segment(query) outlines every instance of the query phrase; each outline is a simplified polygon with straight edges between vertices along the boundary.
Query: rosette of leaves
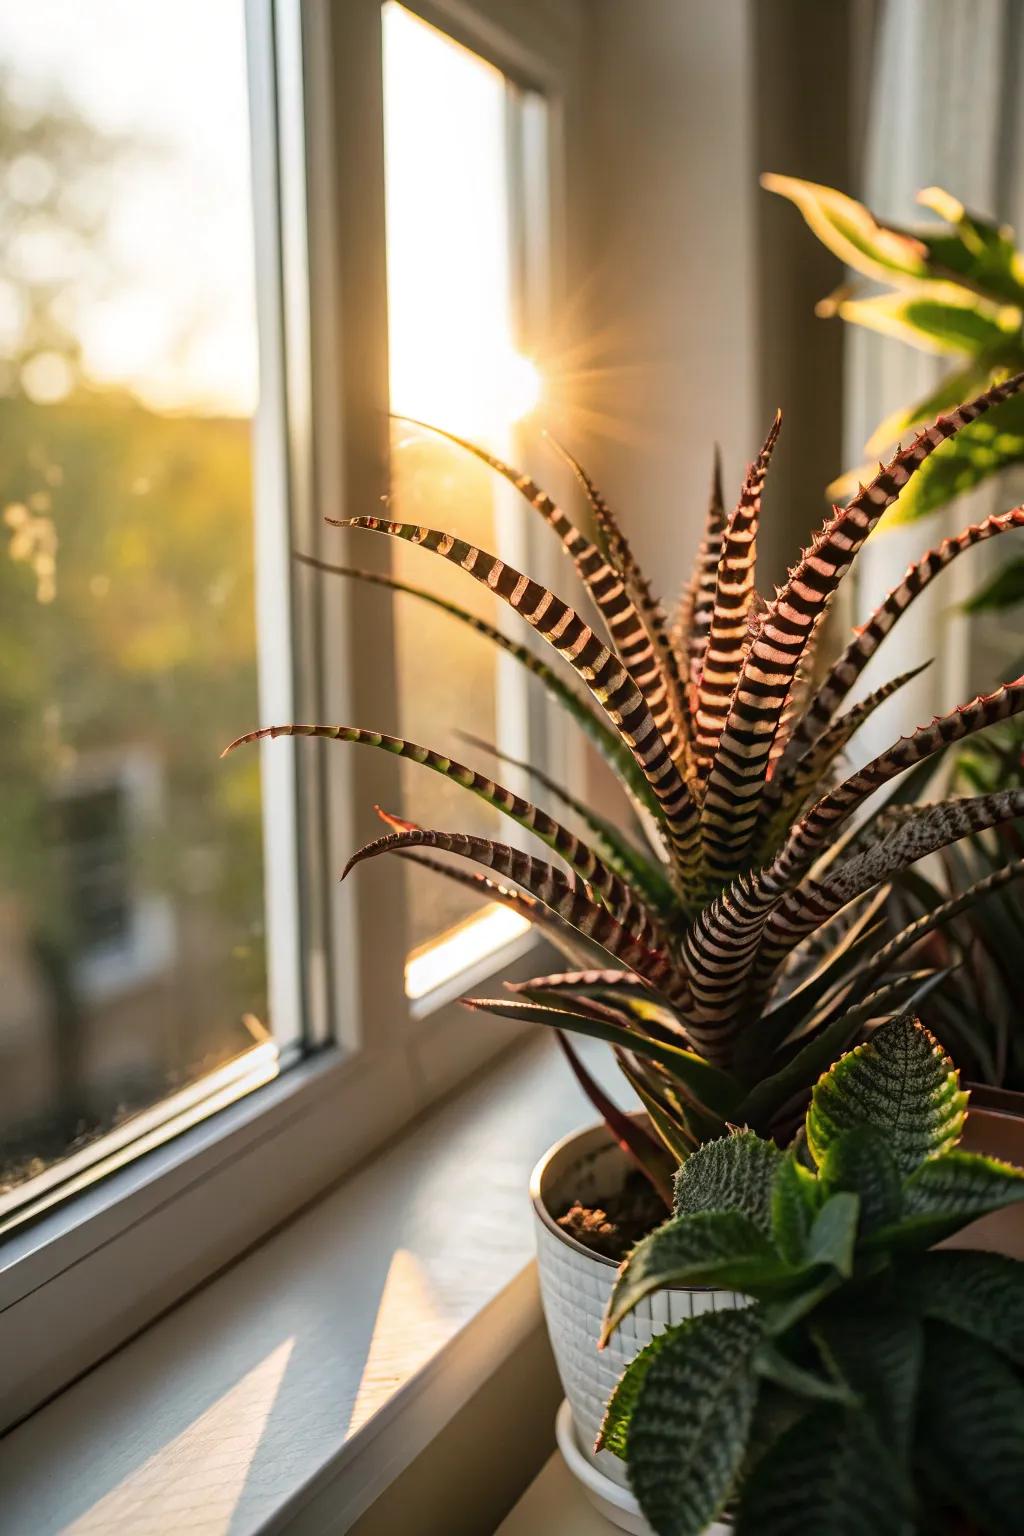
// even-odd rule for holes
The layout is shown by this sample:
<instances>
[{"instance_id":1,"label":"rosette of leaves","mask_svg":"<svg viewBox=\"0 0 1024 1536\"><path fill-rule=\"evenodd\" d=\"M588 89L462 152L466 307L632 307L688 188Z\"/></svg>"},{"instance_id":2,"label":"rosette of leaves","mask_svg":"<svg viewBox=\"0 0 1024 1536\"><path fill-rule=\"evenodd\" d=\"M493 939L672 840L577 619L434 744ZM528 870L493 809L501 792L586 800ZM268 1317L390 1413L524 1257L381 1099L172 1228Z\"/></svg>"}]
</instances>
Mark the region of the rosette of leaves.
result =
<instances>
[{"instance_id":1,"label":"rosette of leaves","mask_svg":"<svg viewBox=\"0 0 1024 1536\"><path fill-rule=\"evenodd\" d=\"M608 1406L599 1443L626 1459L632 1487L657 1536L697 1536L729 1506L738 1536L881 1536L967 1531L1003 1536L1019 1531L1024 1483L1024 1265L994 1253L931 1250L978 1216L1024 1200L1024 1171L959 1148L967 1100L949 1058L916 1020L907 1014L886 1024L824 1074L814 1089L802 1139L787 1152L745 1130L705 1145L676 1176L675 1215L634 1249L617 1276L604 1328L606 1339L643 1297L664 1286L719 1286L744 1292L751 1303L737 1311L704 1312L658 1336L628 1367Z\"/></svg>"},{"instance_id":2,"label":"rosette of leaves","mask_svg":"<svg viewBox=\"0 0 1024 1536\"><path fill-rule=\"evenodd\" d=\"M950 368L929 393L879 422L865 448L866 456L882 454L902 435L983 388L1002 371L1024 369L1024 259L1011 229L968 211L953 195L936 186L919 191L918 202L936 217L909 230L878 218L864 205L834 188L781 175L763 175L762 186L791 200L813 232L847 267L869 281L862 289L846 284L820 303L817 310L950 359ZM904 521L927 514L1009 465L1024 462L1024 399L1004 401L986 420L969 425L950 452L930 461L890 515L890 521ZM1024 599L1024 561L1014 561L977 599L988 608L1010 606ZM844 494L864 470L842 477L831 489L833 495Z\"/></svg>"},{"instance_id":3,"label":"rosette of leaves","mask_svg":"<svg viewBox=\"0 0 1024 1536\"><path fill-rule=\"evenodd\" d=\"M816 647L830 599L880 517L951 441L1022 390L1024 374L1000 383L926 427L843 506L835 507L772 598L755 590L755 557L763 488L780 422L776 419L729 512L716 473L697 565L677 607L670 609L651 590L618 520L586 473L572 461L590 504L592 537L531 480L472 444L456 441L511 481L559 538L595 610L591 618L499 558L444 531L373 516L349 517L341 526L415 545L480 583L517 614L554 656L546 656L425 589L344 567L328 567L443 608L511 655L551 692L617 773L636 814L632 830L601 818L569 788L530 768L551 809L547 810L444 751L351 724L281 724L241 737L312 736L398 754L464 787L545 844L557 863L496 840L417 825L382 812L389 833L356 852L345 871L386 852L410 858L526 916L569 957L569 969L519 985L513 999L472 999L469 1007L561 1030L574 1067L617 1134L668 1200L672 1169L697 1146L737 1122L783 1140L799 1122L811 1084L866 1025L905 1006L925 980L905 958L921 938L1022 873L1016 859L883 941L884 897L894 875L925 856L1024 811L1024 790L1014 788L910 807L903 775L956 743L1024 710L1024 676L914 729L848 777L838 770L844 749L862 722L913 674L903 673L847 708L848 693L900 617L942 569L973 545L1024 526L1021 506L972 526L916 562L813 682ZM592 1084L566 1038L574 1032L607 1041L650 1116L650 1132L623 1115ZM460 855L476 869L440 861L437 853Z\"/></svg>"}]
</instances>

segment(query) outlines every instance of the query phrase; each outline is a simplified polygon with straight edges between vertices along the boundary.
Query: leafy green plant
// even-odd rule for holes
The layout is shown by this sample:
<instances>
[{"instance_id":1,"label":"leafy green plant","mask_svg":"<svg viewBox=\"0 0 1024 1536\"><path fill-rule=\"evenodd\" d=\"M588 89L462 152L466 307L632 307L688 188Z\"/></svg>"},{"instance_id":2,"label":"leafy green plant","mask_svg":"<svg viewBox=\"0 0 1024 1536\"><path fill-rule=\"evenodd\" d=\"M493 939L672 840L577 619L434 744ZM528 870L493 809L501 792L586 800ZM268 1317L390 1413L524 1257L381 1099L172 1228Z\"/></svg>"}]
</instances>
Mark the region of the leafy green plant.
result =
<instances>
[{"instance_id":1,"label":"leafy green plant","mask_svg":"<svg viewBox=\"0 0 1024 1536\"><path fill-rule=\"evenodd\" d=\"M985 901L967 909L942 931L928 934L914 955L914 963L947 971L947 979L921 1002L921 1018L952 1054L970 1081L1024 1092L1024 975L1015 960L1024 937L1024 889L1010 884ZM1017 819L964 839L922 869L910 867L894 880L888 904L890 929L895 932L945 903L958 888L984 879L1010 861L1024 856L1024 821ZM952 760L947 789L966 795L1024 786L1024 731L1018 717L964 743Z\"/></svg>"},{"instance_id":2,"label":"leafy green plant","mask_svg":"<svg viewBox=\"0 0 1024 1536\"><path fill-rule=\"evenodd\" d=\"M730 514L715 475L702 550L674 621L650 589L617 520L588 476L572 461L589 500L595 537L587 536L534 482L470 444L454 439L513 483L561 539L599 615L595 628L554 593L488 553L445 532L376 516L351 517L340 525L410 542L463 570L510 607L569 665L571 680L530 649L429 591L345 567L327 567L433 603L492 640L543 682L614 768L637 814L634 834L598 816L570 790L533 771L567 819L563 821L466 764L414 742L347 724L282 724L239 739L303 735L365 745L410 759L463 786L549 846L560 867L496 840L418 826L382 811L389 833L356 852L344 872L385 852L410 858L522 913L570 957L570 970L517 985L514 999L471 999L469 1007L607 1041L649 1114L652 1133L609 1115L614 1132L662 1190L676 1164L732 1122L784 1140L798 1124L812 1082L869 1023L906 1005L930 979L904 962L915 943L1024 871L1020 858L952 897L883 943L885 884L915 860L1024 811L1024 790L1014 789L911 807L913 779L896 785L885 805L857 827L854 853L846 827L876 793L955 742L1024 710L1024 677L912 731L849 778L836 775L840 754L862 721L913 674L898 677L843 712L848 692L899 617L942 568L975 543L1024 525L1024 507L987 519L929 553L909 570L814 687L810 671L828 602L876 522L943 446L1022 389L1023 373L928 425L820 528L771 602L754 588L756 544L763 485L779 427L776 419ZM436 860L435 851L461 855L489 872L471 871Z\"/></svg>"},{"instance_id":3,"label":"leafy green plant","mask_svg":"<svg viewBox=\"0 0 1024 1536\"><path fill-rule=\"evenodd\" d=\"M752 1304L738 1311L705 1312L659 1335L628 1367L608 1406L599 1442L625 1459L636 1496L658 1536L697 1536L732 1502L737 1536L880 1536L965 1531L1005 1536L1020 1529L1020 1497L1024 1482L1024 1265L992 1253L927 1250L980 1216L1024 1200L1024 1170L960 1149L967 1099L952 1063L916 1019L904 1014L831 1066L815 1086L800 1142L786 1153L745 1129L703 1146L678 1171L673 1217L636 1246L620 1270L607 1310L605 1341L644 1297L665 1286L719 1286L746 1293Z\"/></svg>"},{"instance_id":4,"label":"leafy green plant","mask_svg":"<svg viewBox=\"0 0 1024 1536\"><path fill-rule=\"evenodd\" d=\"M834 188L771 173L762 177L762 186L793 201L814 234L849 267L886 291L863 292L845 285L820 303L817 310L952 359L950 371L923 397L879 422L865 448L868 456L884 452L902 435L985 387L1002 372L1024 369L1024 255L1015 245L1013 231L971 213L951 194L934 186L919 192L918 199L937 219L910 230L880 220L863 205ZM891 514L890 521L906 521L934 510L1005 467L1024 461L1024 398L1006 399L985 420L969 424L950 452L928 462ZM1023 559L1002 572L998 583L977 600L989 607L1019 602L1024 592ZM831 494L846 494L866 471L862 469L835 482Z\"/></svg>"}]
</instances>

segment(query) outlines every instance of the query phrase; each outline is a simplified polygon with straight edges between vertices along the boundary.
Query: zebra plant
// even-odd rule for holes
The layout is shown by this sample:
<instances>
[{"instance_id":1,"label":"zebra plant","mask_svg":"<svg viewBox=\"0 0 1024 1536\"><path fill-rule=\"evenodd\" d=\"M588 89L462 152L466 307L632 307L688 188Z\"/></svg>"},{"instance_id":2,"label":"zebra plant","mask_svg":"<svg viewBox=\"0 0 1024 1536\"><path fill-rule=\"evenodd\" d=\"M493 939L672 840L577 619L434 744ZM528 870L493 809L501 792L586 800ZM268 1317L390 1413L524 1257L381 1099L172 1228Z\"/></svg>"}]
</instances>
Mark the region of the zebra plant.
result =
<instances>
[{"instance_id":1,"label":"zebra plant","mask_svg":"<svg viewBox=\"0 0 1024 1536\"><path fill-rule=\"evenodd\" d=\"M388 833L354 853L345 870L386 852L413 859L526 916L568 956L571 969L515 986L511 999L467 999L468 1007L607 1041L649 1114L652 1136L600 1099L614 1130L664 1193L674 1164L733 1122L782 1139L797 1126L811 1083L874 1020L901 1006L930 980L903 962L921 938L1024 870L1019 859L945 901L883 943L885 883L916 859L1024 811L1024 791L1013 789L912 807L904 783L869 821L858 815L873 793L948 746L1024 709L1024 677L912 730L850 777L837 775L836 762L860 723L914 673L906 672L843 711L843 701L897 619L941 569L973 544L1024 525L1021 507L968 528L913 565L815 685L811 666L828 604L858 550L907 482L949 438L1024 387L1024 374L999 384L926 427L823 525L769 602L755 588L755 554L764 482L779 428L778 417L728 513L716 471L696 569L672 618L649 585L614 514L582 468L570 459L591 507L593 538L584 533L534 482L472 444L452 439L513 483L560 539L600 617L597 626L529 576L447 532L367 515L337 525L410 542L460 568L506 603L567 663L572 679L498 630L429 591L346 567L326 567L430 601L491 638L543 681L618 773L647 843L600 818L569 791L534 773L553 800L586 828L586 836L486 775L426 746L349 724L284 724L249 733L233 744L282 735L304 735L372 746L412 760L461 785L548 845L561 867L500 841L419 826L382 811ZM462 855L488 874L436 860L437 851ZM567 1040L577 1074L598 1095Z\"/></svg>"}]
</instances>

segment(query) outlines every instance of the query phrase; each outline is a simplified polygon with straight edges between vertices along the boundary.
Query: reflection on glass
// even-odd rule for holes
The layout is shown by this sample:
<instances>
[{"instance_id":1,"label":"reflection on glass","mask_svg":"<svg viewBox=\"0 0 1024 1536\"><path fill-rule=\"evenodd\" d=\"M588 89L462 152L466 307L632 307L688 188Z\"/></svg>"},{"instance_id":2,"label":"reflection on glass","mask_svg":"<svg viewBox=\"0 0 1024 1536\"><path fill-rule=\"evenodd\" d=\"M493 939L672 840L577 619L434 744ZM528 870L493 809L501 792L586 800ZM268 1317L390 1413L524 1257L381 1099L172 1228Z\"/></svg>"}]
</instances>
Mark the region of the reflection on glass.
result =
<instances>
[{"instance_id":1,"label":"reflection on glass","mask_svg":"<svg viewBox=\"0 0 1024 1536\"><path fill-rule=\"evenodd\" d=\"M510 86L498 70L392 2L384 7L384 60L390 379L392 410L469 437L506 457L511 427L536 403L539 382L532 364L514 350L507 132ZM480 758L456 733L465 731L492 743L505 740L493 649L445 615L407 599L395 603L403 735L462 757ZM391 498L396 519L443 528L492 551L502 552L509 517L507 490L472 456L417 427L395 422L392 431ZM423 825L509 840L510 824L480 801L415 765L402 764L403 813ZM480 902L460 887L407 865L412 946L420 948L470 914L480 913ZM394 547L395 572L495 622L495 601L461 572L406 546ZM411 995L421 995L438 966L418 967L414 957L406 986Z\"/></svg>"},{"instance_id":2,"label":"reflection on glass","mask_svg":"<svg viewBox=\"0 0 1024 1536\"><path fill-rule=\"evenodd\" d=\"M255 755L218 763L218 748L256 715L250 427L257 386L242 0L90 0L39 0L0 8L0 752L0 1193L245 1051L255 1038L244 1016L265 1011L259 775Z\"/></svg>"}]
</instances>

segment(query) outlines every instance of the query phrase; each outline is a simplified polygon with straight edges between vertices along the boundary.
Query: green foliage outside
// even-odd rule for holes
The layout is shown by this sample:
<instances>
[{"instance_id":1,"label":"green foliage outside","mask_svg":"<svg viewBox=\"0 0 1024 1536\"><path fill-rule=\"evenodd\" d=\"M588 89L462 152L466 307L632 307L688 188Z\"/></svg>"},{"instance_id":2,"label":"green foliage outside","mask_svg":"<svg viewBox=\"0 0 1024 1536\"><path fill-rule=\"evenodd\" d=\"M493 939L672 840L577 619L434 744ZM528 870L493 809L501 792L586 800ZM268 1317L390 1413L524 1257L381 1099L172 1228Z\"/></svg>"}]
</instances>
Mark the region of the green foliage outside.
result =
<instances>
[{"instance_id":1,"label":"green foliage outside","mask_svg":"<svg viewBox=\"0 0 1024 1536\"><path fill-rule=\"evenodd\" d=\"M1 1185L81 1142L252 1043L242 1015L266 1012L259 773L256 758L221 764L219 749L257 708L250 421L194 413L160 414L120 389L99 387L84 374L80 326L121 280L106 235L125 161L148 156L159 175L161 146L113 139L56 96L31 108L0 73L0 291L7 327L0 355L0 855L0 949L7 983L0 1018ZM174 936L170 960L143 982L100 998L81 989L81 914L59 805L65 786L103 762L123 766L133 755L150 765L159 787L156 806L126 839L127 883L133 893L157 897L171 914Z\"/></svg>"}]
</instances>

